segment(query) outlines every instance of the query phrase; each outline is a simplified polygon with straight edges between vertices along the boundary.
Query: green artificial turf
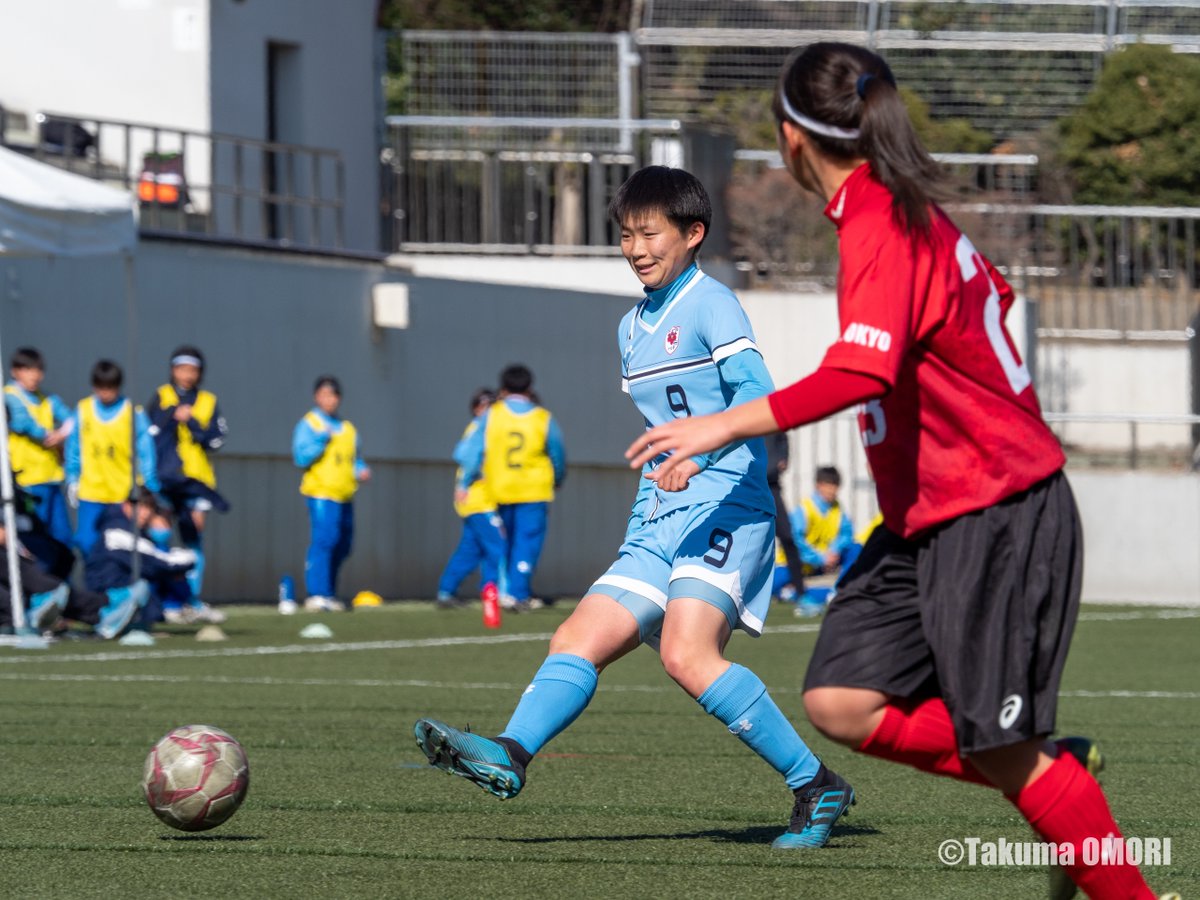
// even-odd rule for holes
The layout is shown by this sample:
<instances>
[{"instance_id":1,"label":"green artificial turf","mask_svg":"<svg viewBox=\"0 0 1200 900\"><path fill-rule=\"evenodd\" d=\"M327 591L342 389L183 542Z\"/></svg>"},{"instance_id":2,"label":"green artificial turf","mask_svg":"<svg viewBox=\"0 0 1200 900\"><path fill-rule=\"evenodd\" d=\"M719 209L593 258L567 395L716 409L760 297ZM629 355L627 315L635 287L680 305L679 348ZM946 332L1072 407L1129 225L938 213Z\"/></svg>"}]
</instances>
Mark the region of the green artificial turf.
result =
<instances>
[{"instance_id":1,"label":"green artificial turf","mask_svg":"<svg viewBox=\"0 0 1200 900\"><path fill-rule=\"evenodd\" d=\"M763 639L733 638L729 656L755 669L819 755L854 784L860 800L824 850L778 852L768 846L790 814L791 796L774 773L664 677L655 655L642 648L606 672L590 709L534 762L522 796L506 803L427 766L412 740L412 721L426 714L488 734L501 729L569 605L506 618L500 632L484 632L477 608L440 612L427 603L398 603L342 615L280 617L266 607L232 608L223 643L197 643L186 628L161 636L155 649L127 648L94 641L60 642L43 652L0 647L0 892L7 896L102 897L778 897L947 898L1044 897L1046 878L1043 868L944 866L936 853L946 839L1030 840L1029 828L998 794L851 753L821 738L803 717L799 687L816 628L778 606ZM1152 887L1200 897L1200 680L1197 676L1198 612L1087 607L1077 629L1059 710L1060 730L1099 738L1110 762L1102 780L1126 835L1172 838L1172 865L1145 870ZM156 739L175 726L215 724L241 740L250 758L251 786L245 806L223 826L201 835L170 831L140 799L141 764ZM299 629L319 618L335 631L330 641L302 640Z\"/></svg>"}]
</instances>

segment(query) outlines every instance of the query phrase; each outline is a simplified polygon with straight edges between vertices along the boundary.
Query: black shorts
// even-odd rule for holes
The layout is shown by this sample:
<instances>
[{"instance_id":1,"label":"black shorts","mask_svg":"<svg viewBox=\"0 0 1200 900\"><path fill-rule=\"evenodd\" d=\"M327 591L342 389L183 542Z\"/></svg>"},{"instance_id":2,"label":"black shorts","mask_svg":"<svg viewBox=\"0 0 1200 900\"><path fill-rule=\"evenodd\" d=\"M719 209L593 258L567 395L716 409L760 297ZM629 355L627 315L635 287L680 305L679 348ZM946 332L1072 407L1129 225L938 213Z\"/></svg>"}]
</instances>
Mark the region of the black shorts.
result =
<instances>
[{"instance_id":1,"label":"black shorts","mask_svg":"<svg viewBox=\"0 0 1200 900\"><path fill-rule=\"evenodd\" d=\"M838 686L866 688L901 697L941 696L950 711L961 753L992 749L1054 732L1058 688L1078 610L1082 576L1082 535L1074 499L1065 476L1060 471L1027 490L987 508L955 518L907 541L881 525L874 532L855 563L842 579L826 615L806 676L805 689Z\"/></svg>"}]
</instances>

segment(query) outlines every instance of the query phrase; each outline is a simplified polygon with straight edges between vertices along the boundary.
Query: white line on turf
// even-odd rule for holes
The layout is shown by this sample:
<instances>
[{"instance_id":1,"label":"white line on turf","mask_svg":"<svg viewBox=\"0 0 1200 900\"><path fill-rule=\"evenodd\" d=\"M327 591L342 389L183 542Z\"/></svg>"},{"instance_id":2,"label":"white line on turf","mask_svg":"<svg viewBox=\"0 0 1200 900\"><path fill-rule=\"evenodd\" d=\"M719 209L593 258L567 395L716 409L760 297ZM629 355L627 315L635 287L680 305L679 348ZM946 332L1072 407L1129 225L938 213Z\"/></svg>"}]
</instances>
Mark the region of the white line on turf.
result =
<instances>
[{"instance_id":1,"label":"white line on turf","mask_svg":"<svg viewBox=\"0 0 1200 900\"><path fill-rule=\"evenodd\" d=\"M1060 696L1079 698L1117 698L1140 699L1200 699L1200 692L1146 691L1134 691L1122 690L1100 691L1076 690L1060 692Z\"/></svg>"},{"instance_id":2,"label":"white line on turf","mask_svg":"<svg viewBox=\"0 0 1200 900\"><path fill-rule=\"evenodd\" d=\"M107 662L164 659L219 658L250 656L290 655L477 645L549 641L550 633L468 636L403 640L221 648L118 651L70 655L0 656L0 664L79 662ZM1200 617L1200 609L1167 608L1126 611L1090 611L1079 614L1080 621L1123 621L1145 619L1183 619ZM819 630L819 623L806 623L771 626L766 627L766 634L789 634L810 633Z\"/></svg>"},{"instance_id":3,"label":"white line on turf","mask_svg":"<svg viewBox=\"0 0 1200 900\"><path fill-rule=\"evenodd\" d=\"M1087 612L1080 613L1078 617L1080 621L1122 621L1148 619L1184 619L1200 617L1200 609L1185 609L1173 608L1171 609L1136 610L1135 611Z\"/></svg>"},{"instance_id":4,"label":"white line on turf","mask_svg":"<svg viewBox=\"0 0 1200 900\"><path fill-rule=\"evenodd\" d=\"M177 684L191 683L254 686L326 686L518 691L526 685L500 682L455 682L407 679L344 679L322 678L289 679L264 676L259 677L152 675L101 675L0 672L0 681L21 682L83 682ZM1111 691L1079 691L1061 691L1062 697L1116 699L1171 699L1200 700L1200 692L1138 691L1117 690ZM678 689L673 685L632 685L606 684L602 690L609 692L673 693ZM799 693L801 688L771 687L771 693Z\"/></svg>"},{"instance_id":5,"label":"white line on turf","mask_svg":"<svg viewBox=\"0 0 1200 900\"><path fill-rule=\"evenodd\" d=\"M180 650L115 651L84 655L54 656L24 656L0 657L0 664L47 662L100 662L154 659L209 658L249 656L284 655L421 648L538 641L545 642L551 638L550 633L509 635L453 637L405 640L309 644Z\"/></svg>"},{"instance_id":6,"label":"white line on turf","mask_svg":"<svg viewBox=\"0 0 1200 900\"><path fill-rule=\"evenodd\" d=\"M548 633L471 636L402 640L244 647L193 649L168 649L148 651L116 651L64 656L0 656L0 664L51 662L105 662L164 659L215 658L245 656L261 656L387 650L526 642L546 642L553 636ZM772 627L768 633L804 633L817 631L819 626L814 624Z\"/></svg>"}]
</instances>

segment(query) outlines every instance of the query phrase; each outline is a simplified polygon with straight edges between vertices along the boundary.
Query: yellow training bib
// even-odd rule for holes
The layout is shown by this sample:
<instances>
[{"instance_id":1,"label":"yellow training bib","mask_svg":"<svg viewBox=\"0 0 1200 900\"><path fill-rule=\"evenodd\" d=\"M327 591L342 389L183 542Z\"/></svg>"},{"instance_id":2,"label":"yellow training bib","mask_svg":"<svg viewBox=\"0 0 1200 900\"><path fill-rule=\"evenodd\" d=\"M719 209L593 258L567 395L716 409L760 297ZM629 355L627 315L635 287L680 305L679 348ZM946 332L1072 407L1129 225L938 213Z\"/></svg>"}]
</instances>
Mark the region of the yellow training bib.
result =
<instances>
[{"instance_id":1,"label":"yellow training bib","mask_svg":"<svg viewBox=\"0 0 1200 900\"><path fill-rule=\"evenodd\" d=\"M551 416L544 408L534 407L526 413L516 414L501 400L490 407L486 426L483 477L496 503L505 504L552 501L554 497L554 476L552 464L546 452L547 435Z\"/></svg>"},{"instance_id":2,"label":"yellow training bib","mask_svg":"<svg viewBox=\"0 0 1200 900\"><path fill-rule=\"evenodd\" d=\"M305 496L344 503L351 501L357 489L357 480L355 476L355 463L357 452L356 430L349 421L342 420L340 429L332 434L322 455L305 470L299 491ZM330 432L329 425L315 412L311 411L305 415L305 420L318 433Z\"/></svg>"},{"instance_id":3,"label":"yellow training bib","mask_svg":"<svg viewBox=\"0 0 1200 900\"><path fill-rule=\"evenodd\" d=\"M456 513L463 518L476 514L495 512L496 504L487 487L486 480L481 477L468 486L466 498L461 501L456 500L454 505ZM461 440L468 438L477 428L476 422L472 421L465 430ZM455 482L456 486L463 475L460 467L456 472Z\"/></svg>"},{"instance_id":4,"label":"yellow training bib","mask_svg":"<svg viewBox=\"0 0 1200 900\"><path fill-rule=\"evenodd\" d=\"M837 537L841 523L842 515L840 504L833 503L828 512L824 514L820 512L814 501L808 496L801 501L806 517L806 528L805 541L812 547L823 552L829 549Z\"/></svg>"},{"instance_id":5,"label":"yellow training bib","mask_svg":"<svg viewBox=\"0 0 1200 900\"><path fill-rule=\"evenodd\" d=\"M133 427L134 409L132 404L126 399L117 414L109 421L102 421L97 413L94 398L88 397L78 404L78 414L81 472L78 489L79 500L100 503L120 503L129 498L133 487L132 467L133 463Z\"/></svg>"},{"instance_id":6,"label":"yellow training bib","mask_svg":"<svg viewBox=\"0 0 1200 900\"><path fill-rule=\"evenodd\" d=\"M9 432L9 448L12 466L18 485L26 487L63 481L65 476L58 448L48 448L27 435ZM42 397L38 404L31 403L26 393L13 385L5 386L5 392L19 401L38 425L49 432L55 428L53 410L49 397Z\"/></svg>"},{"instance_id":7,"label":"yellow training bib","mask_svg":"<svg viewBox=\"0 0 1200 900\"><path fill-rule=\"evenodd\" d=\"M215 474L205 449L194 440L186 423L180 422L177 426L177 450L181 463L183 476L197 480L210 488L215 488L216 484ZM207 428L215 411L216 405L216 396L206 390L197 391L197 396L192 408L192 418L203 428ZM178 394L171 384L160 386L158 393L160 404L165 408L178 405L180 401Z\"/></svg>"}]
</instances>

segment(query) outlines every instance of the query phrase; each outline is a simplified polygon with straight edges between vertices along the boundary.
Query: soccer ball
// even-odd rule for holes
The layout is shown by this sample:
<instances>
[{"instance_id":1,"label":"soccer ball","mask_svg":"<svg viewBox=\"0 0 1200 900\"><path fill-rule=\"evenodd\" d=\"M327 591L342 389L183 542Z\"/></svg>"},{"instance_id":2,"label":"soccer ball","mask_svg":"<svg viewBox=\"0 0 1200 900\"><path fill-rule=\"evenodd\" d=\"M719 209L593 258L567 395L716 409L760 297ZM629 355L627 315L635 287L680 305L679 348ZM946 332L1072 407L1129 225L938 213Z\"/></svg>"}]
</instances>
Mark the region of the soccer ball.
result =
<instances>
[{"instance_id":1,"label":"soccer ball","mask_svg":"<svg viewBox=\"0 0 1200 900\"><path fill-rule=\"evenodd\" d=\"M205 725L190 725L174 729L157 742L146 759L143 772L143 788L148 805L158 818L171 827L185 831L201 831L216 827L231 817L245 799L249 784L248 762L243 748L231 735L220 729Z\"/></svg>"}]
</instances>

